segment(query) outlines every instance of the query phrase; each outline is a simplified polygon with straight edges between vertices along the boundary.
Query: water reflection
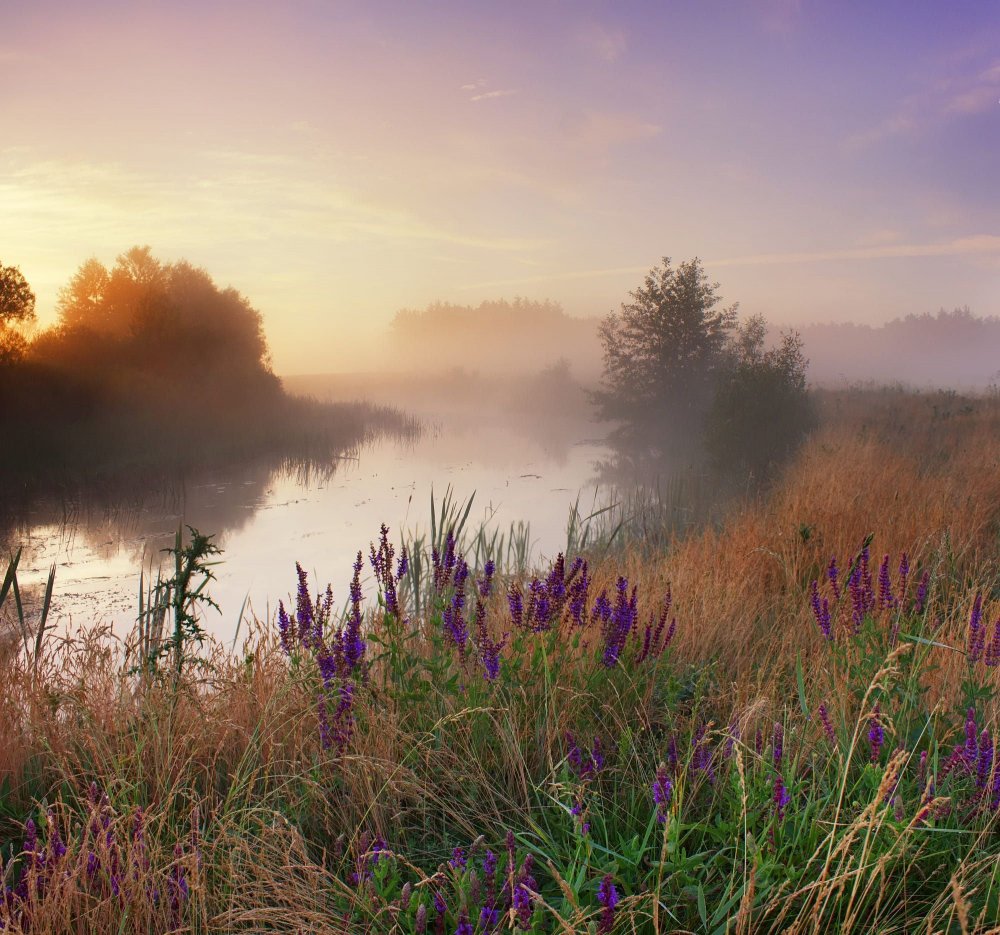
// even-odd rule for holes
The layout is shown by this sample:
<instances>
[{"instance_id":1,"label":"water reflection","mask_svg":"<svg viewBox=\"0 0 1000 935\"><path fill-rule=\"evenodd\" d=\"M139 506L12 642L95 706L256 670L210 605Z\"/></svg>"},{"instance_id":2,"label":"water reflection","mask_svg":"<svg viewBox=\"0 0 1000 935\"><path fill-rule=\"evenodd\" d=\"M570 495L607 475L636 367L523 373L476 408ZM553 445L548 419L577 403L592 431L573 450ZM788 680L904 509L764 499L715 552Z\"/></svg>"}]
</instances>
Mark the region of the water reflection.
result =
<instances>
[{"instance_id":1,"label":"water reflection","mask_svg":"<svg viewBox=\"0 0 1000 935\"><path fill-rule=\"evenodd\" d=\"M518 520L529 519L535 555L551 556L565 547L568 511L579 494L585 503L595 495L594 465L609 453L600 441L568 433L517 431L518 427L469 419L432 423L417 439L380 438L351 453L321 464L258 461L198 475L153 490L124 492L117 500L112 494L44 497L24 505L3 536L9 549L24 545L20 577L27 591L43 582L52 562L57 568L52 614L61 625L109 622L118 627L130 626L136 614L140 567L157 566L181 523L215 535L224 552L211 593L222 609L221 616L211 615L205 623L223 638L232 634L245 599L258 616L270 615L278 599L287 597L294 584L294 563L300 561L318 585L332 581L338 601L345 596L356 551L366 548L384 521L395 531L428 527L431 489L440 495L449 484L459 499L476 494L470 522L486 522L502 531Z\"/></svg>"}]
</instances>

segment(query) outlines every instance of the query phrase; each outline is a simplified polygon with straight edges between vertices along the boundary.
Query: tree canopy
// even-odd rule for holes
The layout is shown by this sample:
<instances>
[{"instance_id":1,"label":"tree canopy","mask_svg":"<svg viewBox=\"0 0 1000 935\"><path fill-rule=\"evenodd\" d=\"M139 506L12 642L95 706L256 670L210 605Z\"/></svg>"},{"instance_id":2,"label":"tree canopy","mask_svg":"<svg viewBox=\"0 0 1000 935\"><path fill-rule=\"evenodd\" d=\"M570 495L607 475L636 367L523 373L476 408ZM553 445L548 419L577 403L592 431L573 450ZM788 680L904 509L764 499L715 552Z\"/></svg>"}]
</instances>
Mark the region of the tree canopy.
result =
<instances>
[{"instance_id":1,"label":"tree canopy","mask_svg":"<svg viewBox=\"0 0 1000 935\"><path fill-rule=\"evenodd\" d=\"M610 314L599 327L604 363L604 386L594 395L600 416L620 424L614 440L627 446L660 450L666 443L676 446L696 436L714 388L716 375L724 362L727 343L736 321L737 305L722 307L718 283L710 283L698 257L673 267L670 257L664 257L662 265L652 268L641 287L630 293L631 301L622 304L620 312Z\"/></svg>"},{"instance_id":2,"label":"tree canopy","mask_svg":"<svg viewBox=\"0 0 1000 935\"><path fill-rule=\"evenodd\" d=\"M19 329L35 322L35 295L18 267L0 265L0 362L19 358L23 354L26 344Z\"/></svg>"},{"instance_id":3,"label":"tree canopy","mask_svg":"<svg viewBox=\"0 0 1000 935\"><path fill-rule=\"evenodd\" d=\"M110 363L118 373L134 372L147 384L168 380L176 391L194 380L221 389L247 389L248 383L275 384L259 312L236 289L218 287L207 273L185 261L164 264L155 258L148 247L135 247L119 256L110 269L95 259L86 260L59 295L59 325L34 343L33 356L49 365L82 373L97 372Z\"/></svg>"},{"instance_id":4,"label":"tree canopy","mask_svg":"<svg viewBox=\"0 0 1000 935\"><path fill-rule=\"evenodd\" d=\"M812 407L807 391L802 341L796 332L783 335L777 348L766 348L767 326L762 316L752 317L741 325L737 321L737 304L723 307L718 284L710 282L698 257L673 266L669 257L647 274L643 286L629 294L632 300L604 319L599 329L604 353L604 385L594 396L601 416L618 424L611 441L627 455L670 456L685 463L708 455L723 473L746 473L760 476L792 450L812 424Z\"/></svg>"},{"instance_id":5,"label":"tree canopy","mask_svg":"<svg viewBox=\"0 0 1000 935\"><path fill-rule=\"evenodd\" d=\"M807 390L806 363L801 336L793 331L784 333L775 347L766 348L767 324L762 316L753 316L738 327L728 349L727 361L719 380L705 422L705 447L716 468L726 473L764 477L772 466L781 462L791 453L815 423L814 406Z\"/></svg>"}]
</instances>

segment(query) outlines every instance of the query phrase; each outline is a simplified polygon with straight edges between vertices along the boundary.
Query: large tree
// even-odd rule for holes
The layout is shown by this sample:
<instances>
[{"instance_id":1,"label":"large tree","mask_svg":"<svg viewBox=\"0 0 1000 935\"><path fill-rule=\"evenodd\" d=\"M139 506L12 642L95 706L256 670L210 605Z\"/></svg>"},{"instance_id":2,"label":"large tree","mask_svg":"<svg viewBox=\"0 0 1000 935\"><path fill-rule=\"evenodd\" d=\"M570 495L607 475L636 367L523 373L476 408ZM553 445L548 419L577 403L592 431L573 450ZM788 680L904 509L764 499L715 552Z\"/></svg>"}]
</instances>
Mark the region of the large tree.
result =
<instances>
[{"instance_id":1,"label":"large tree","mask_svg":"<svg viewBox=\"0 0 1000 935\"><path fill-rule=\"evenodd\" d=\"M722 307L717 284L709 281L698 257L674 266L666 256L661 266L654 267L618 313L609 314L599 328L604 358L604 382L594 397L601 417L619 423L612 439L621 447L635 451L690 453L700 437L704 415L710 405L718 374L725 363L727 344L736 322L737 306Z\"/></svg>"},{"instance_id":2,"label":"large tree","mask_svg":"<svg viewBox=\"0 0 1000 935\"><path fill-rule=\"evenodd\" d=\"M0 361L8 360L19 357L23 352L25 345L20 329L35 322L35 295L18 267L0 265Z\"/></svg>"}]
</instances>

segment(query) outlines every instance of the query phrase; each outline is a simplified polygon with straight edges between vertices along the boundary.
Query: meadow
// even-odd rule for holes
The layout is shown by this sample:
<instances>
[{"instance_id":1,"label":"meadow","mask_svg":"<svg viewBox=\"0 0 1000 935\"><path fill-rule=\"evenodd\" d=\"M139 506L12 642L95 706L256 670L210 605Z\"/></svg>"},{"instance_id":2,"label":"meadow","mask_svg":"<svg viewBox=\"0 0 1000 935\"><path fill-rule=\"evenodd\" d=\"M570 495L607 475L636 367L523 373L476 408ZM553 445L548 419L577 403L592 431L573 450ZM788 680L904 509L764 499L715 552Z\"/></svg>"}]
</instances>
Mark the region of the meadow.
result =
<instances>
[{"instance_id":1,"label":"meadow","mask_svg":"<svg viewBox=\"0 0 1000 935\"><path fill-rule=\"evenodd\" d=\"M137 628L125 637L97 624L62 634L21 613L13 571L2 585L12 629L0 655L0 926L4 931L532 933L995 932L1000 914L1000 767L996 740L1000 627L1000 397L871 389L821 393L819 426L769 487L740 496L715 520L680 534L654 503L595 516L574 550L530 574L512 569L502 551L463 527L460 509L442 509L426 541L374 529L352 569L327 568L332 588L288 564L290 594L274 619L254 621L231 647L201 638L197 614L211 596L212 541L194 534L177 543L173 575L143 593ZM378 598L364 601L362 585L373 580Z\"/></svg>"}]
</instances>

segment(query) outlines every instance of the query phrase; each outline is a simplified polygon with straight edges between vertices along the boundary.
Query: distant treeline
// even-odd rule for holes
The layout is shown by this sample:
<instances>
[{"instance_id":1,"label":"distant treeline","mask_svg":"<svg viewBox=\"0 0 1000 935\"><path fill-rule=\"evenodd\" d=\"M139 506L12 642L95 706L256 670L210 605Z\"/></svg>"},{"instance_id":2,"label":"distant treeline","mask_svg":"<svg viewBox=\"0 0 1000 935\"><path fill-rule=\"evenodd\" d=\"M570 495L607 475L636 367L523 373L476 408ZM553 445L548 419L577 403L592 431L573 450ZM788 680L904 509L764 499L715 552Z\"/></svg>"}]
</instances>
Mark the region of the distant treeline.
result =
<instances>
[{"instance_id":1,"label":"distant treeline","mask_svg":"<svg viewBox=\"0 0 1000 935\"><path fill-rule=\"evenodd\" d=\"M943 309L936 314L908 315L879 326L850 323L806 325L800 329L810 366L808 372L813 383L828 385L861 381L900 382L918 387L982 387L1000 382L1000 317L976 317L967 306L950 312Z\"/></svg>"},{"instance_id":2,"label":"distant treeline","mask_svg":"<svg viewBox=\"0 0 1000 935\"><path fill-rule=\"evenodd\" d=\"M397 313L388 331L393 371L423 370L431 361L437 369L456 368L495 374L535 372L565 359L576 377L592 383L601 373L602 357L597 318L580 318L566 313L558 303L517 298L511 301L500 299L469 306L439 302L420 310L405 309ZM809 363L807 376L814 385L836 385L860 381L883 383L901 382L918 387L983 387L1000 382L1000 317L977 317L966 307L950 311L909 315L878 326L854 323L806 324L798 328Z\"/></svg>"},{"instance_id":3,"label":"distant treeline","mask_svg":"<svg viewBox=\"0 0 1000 935\"><path fill-rule=\"evenodd\" d=\"M491 373L521 373L540 370L564 358L576 374L595 377L600 371L600 347L597 336L598 319L582 319L568 315L559 304L551 301L534 301L518 297L512 300L485 301L474 307L438 302L420 310L405 309L398 312L391 323L389 334L394 370L423 370L430 361L438 370L459 367Z\"/></svg>"}]
</instances>

